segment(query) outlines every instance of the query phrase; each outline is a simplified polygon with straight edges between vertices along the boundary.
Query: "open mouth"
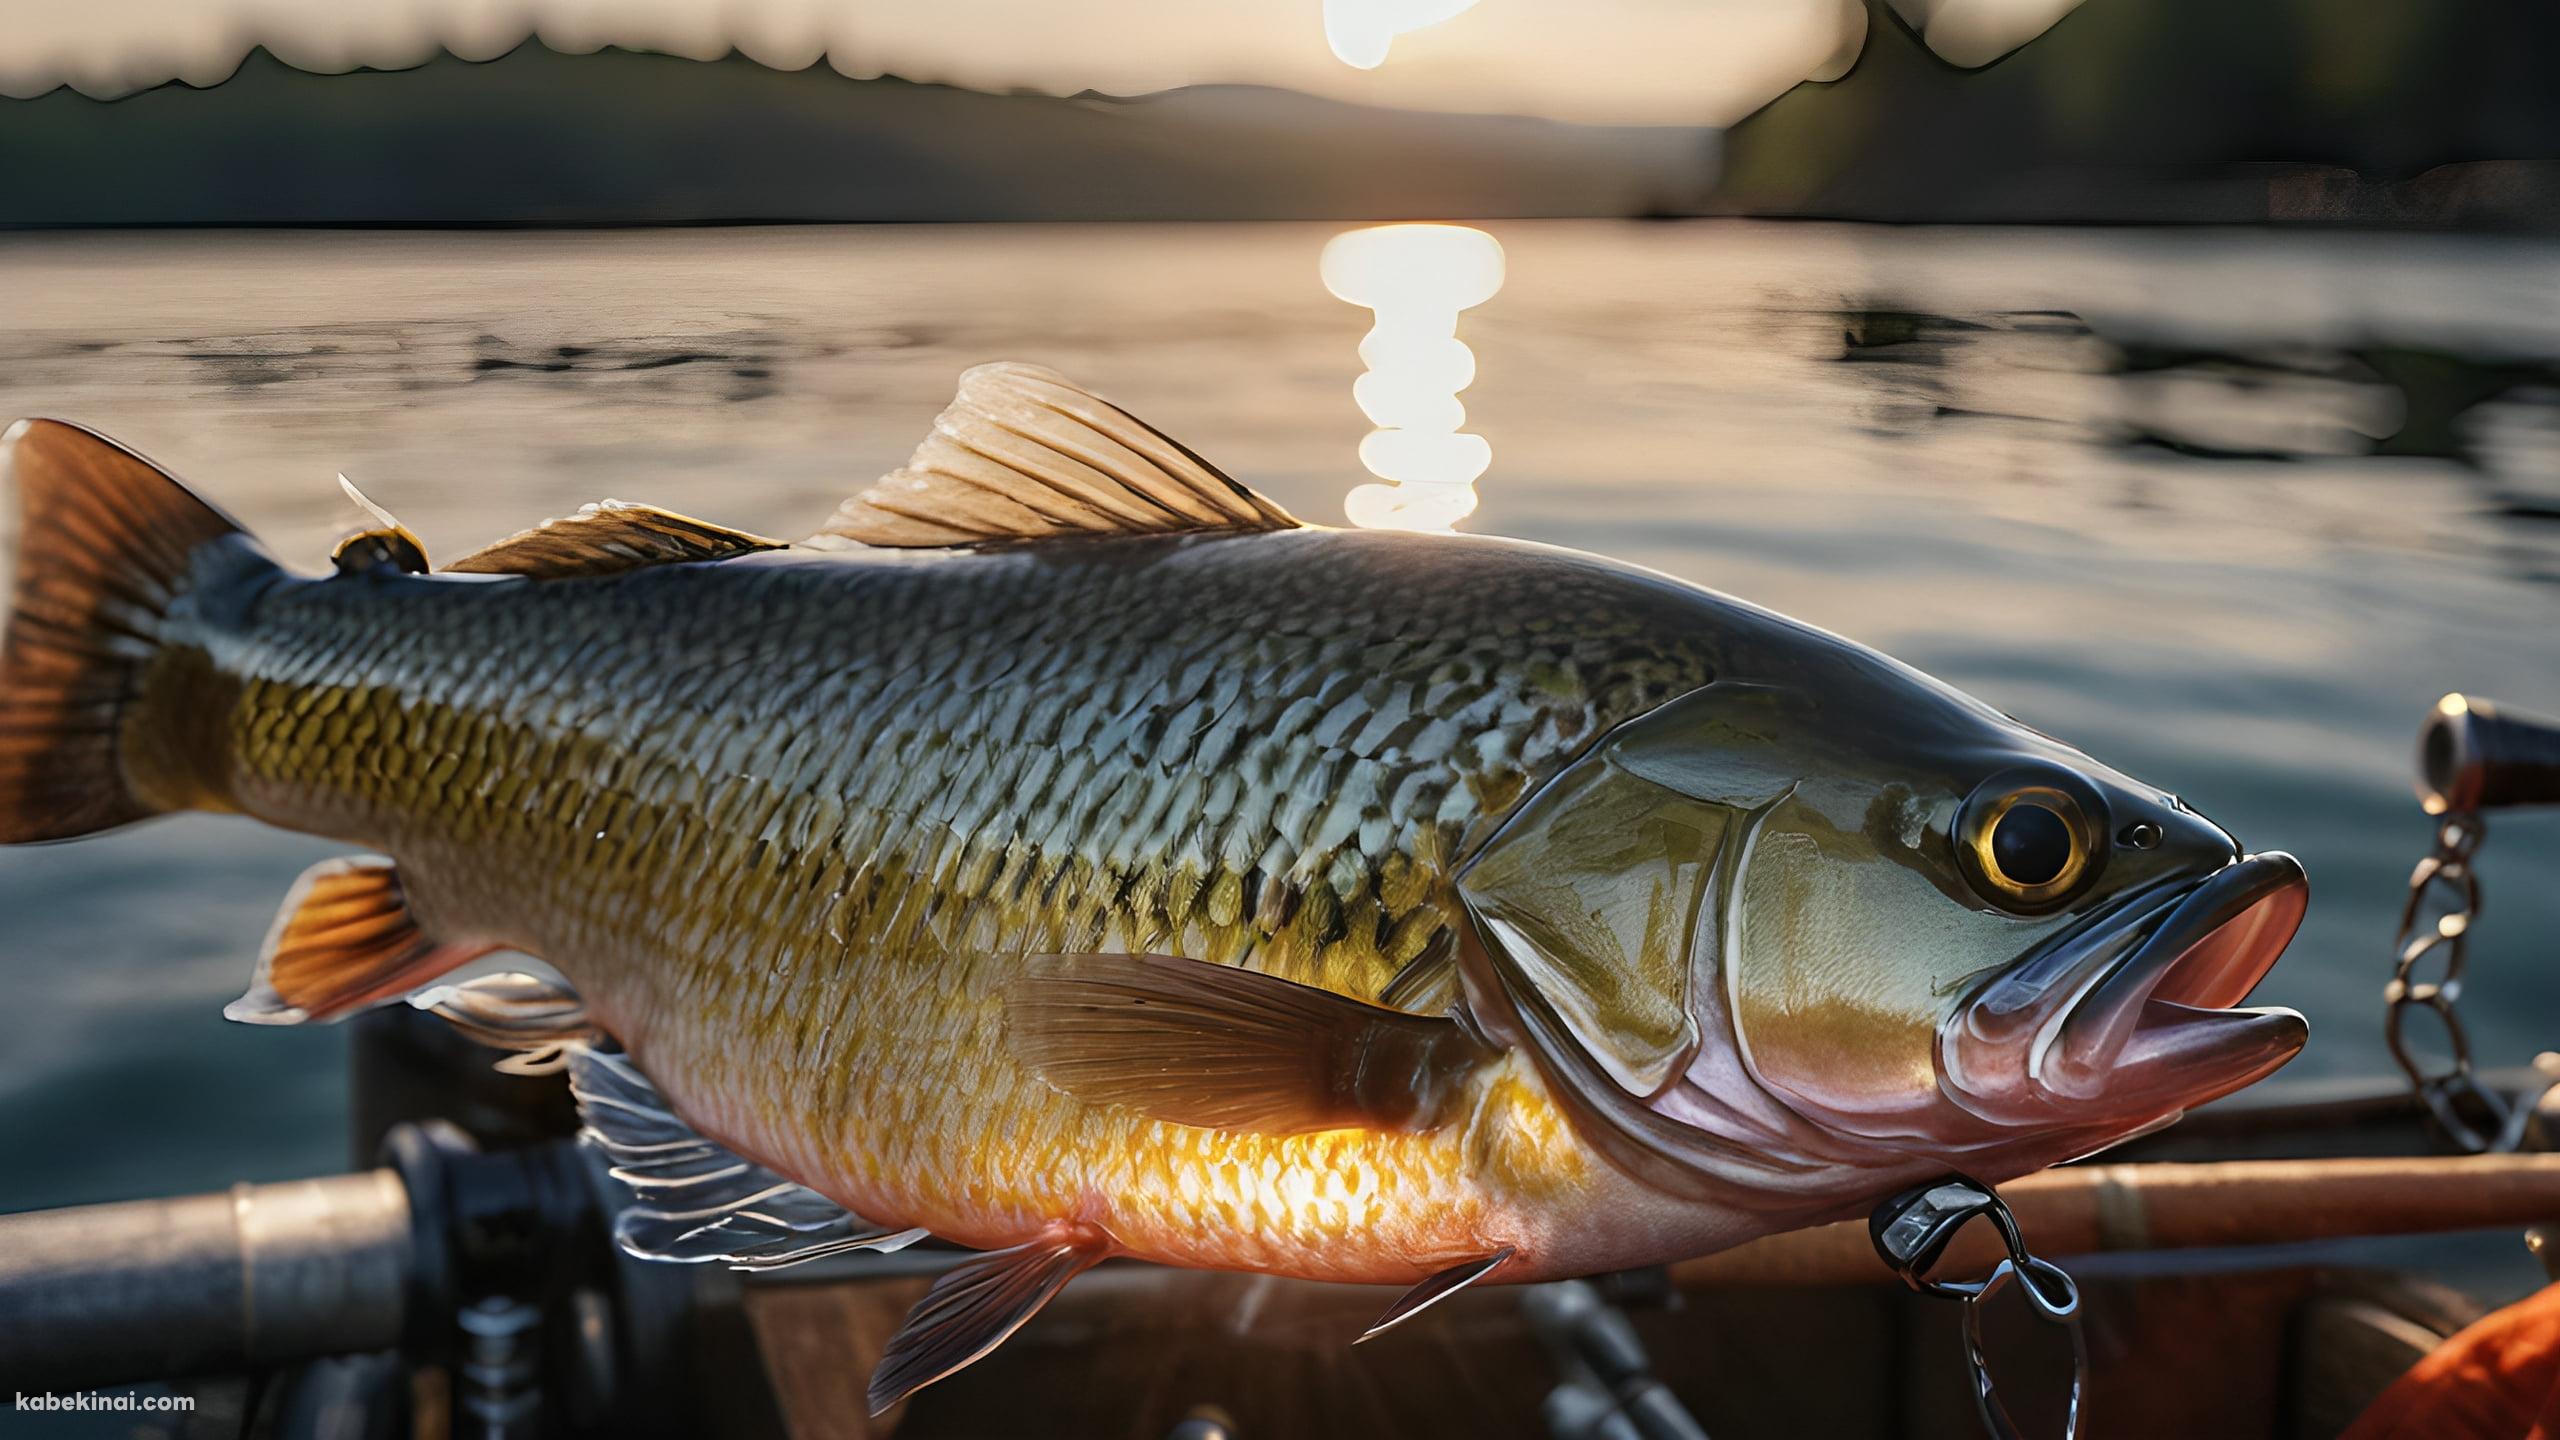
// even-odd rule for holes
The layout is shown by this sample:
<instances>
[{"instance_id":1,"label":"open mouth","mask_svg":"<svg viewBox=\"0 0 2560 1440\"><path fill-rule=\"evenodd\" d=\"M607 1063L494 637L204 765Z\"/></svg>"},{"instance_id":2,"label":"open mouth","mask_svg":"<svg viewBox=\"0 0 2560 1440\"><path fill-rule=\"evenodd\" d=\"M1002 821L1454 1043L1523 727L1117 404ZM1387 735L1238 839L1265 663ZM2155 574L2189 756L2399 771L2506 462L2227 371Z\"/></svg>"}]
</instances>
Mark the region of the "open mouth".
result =
<instances>
[{"instance_id":1,"label":"open mouth","mask_svg":"<svg viewBox=\"0 0 2560 1440\"><path fill-rule=\"evenodd\" d=\"M2056 1095L2121 1105L2196 1104L2248 1085L2288 1061L2307 1040L2307 1025L2298 1013L2277 1007L2238 1008L2288 945L2304 914L2309 891L2302 867L2289 854L2274 852L2244 858L2216 872L2175 900L2142 939L2073 1004L2033 1060L2036 1077Z\"/></svg>"},{"instance_id":2,"label":"open mouth","mask_svg":"<svg viewBox=\"0 0 2560 1440\"><path fill-rule=\"evenodd\" d=\"M2152 1118L2239 1090L2285 1064L2307 1041L2306 1021L2291 1009L2239 1006L2281 955L2304 915L2309 891L2302 867L2289 854L2271 852L2238 859L2179 892L2142 897L2081 929L1989 985L1961 1017L1941 1054L1964 1104L1987 1117L2024 1108L2054 1112L2102 1109L2131 1121Z\"/></svg>"}]
</instances>

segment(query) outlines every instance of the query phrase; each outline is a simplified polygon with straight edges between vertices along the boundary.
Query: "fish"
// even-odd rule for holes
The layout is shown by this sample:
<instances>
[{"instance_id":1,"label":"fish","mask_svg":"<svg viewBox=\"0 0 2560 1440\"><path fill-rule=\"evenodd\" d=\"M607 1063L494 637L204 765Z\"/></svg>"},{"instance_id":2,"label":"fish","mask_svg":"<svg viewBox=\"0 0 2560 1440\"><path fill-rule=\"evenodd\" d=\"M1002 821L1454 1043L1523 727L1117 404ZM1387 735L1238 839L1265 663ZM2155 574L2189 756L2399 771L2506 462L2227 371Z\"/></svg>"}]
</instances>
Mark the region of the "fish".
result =
<instances>
[{"instance_id":1,"label":"fish","mask_svg":"<svg viewBox=\"0 0 2560 1440\"><path fill-rule=\"evenodd\" d=\"M608 500L433 569L419 540L378 508L317 575L288 571L237 524L145 458L75 424L20 421L5 442L15 525L0 678L0 842L64 840L179 811L235 813L356 847L295 883L232 1018L314 1024L398 1002L435 1013L534 1072L564 1068L593 1142L631 1193L614 1235L634 1255L758 1269L936 1239L973 1252L939 1277L889 1344L869 1389L876 1410L987 1355L1079 1273L1108 1258L1406 1287L1381 1330L1474 1283L1532 1282L1660 1263L1843 1217L1950 1170L1995 1183L2103 1149L2271 1074L2307 1041L2300 1014L2245 1004L2301 923L2309 886L2290 855L2250 851L2185 803L1875 650L1688 582L1586 553L1496 537L1332 529L1302 522L1129 411L1039 366L975 367L915 455L796 542Z\"/></svg>"}]
</instances>

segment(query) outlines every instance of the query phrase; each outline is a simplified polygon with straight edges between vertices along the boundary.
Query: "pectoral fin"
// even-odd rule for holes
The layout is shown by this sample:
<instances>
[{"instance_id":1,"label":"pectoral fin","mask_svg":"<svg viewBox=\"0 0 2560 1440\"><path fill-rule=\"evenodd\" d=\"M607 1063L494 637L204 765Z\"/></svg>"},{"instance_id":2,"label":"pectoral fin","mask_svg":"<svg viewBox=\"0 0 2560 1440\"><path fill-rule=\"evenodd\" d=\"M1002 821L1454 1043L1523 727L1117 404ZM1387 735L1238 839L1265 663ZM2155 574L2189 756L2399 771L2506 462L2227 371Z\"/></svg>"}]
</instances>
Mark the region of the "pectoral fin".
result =
<instances>
[{"instance_id":1,"label":"pectoral fin","mask_svg":"<svg viewBox=\"0 0 2560 1440\"><path fill-rule=\"evenodd\" d=\"M483 944L442 942L424 933L411 911L396 865L382 857L362 856L325 861L306 870L291 890L266 941L249 989L224 1010L227 1018L248 1023L285 1024L335 1020L372 1005L399 998L461 964L491 952L495 947Z\"/></svg>"},{"instance_id":2,"label":"pectoral fin","mask_svg":"<svg viewBox=\"0 0 2560 1440\"><path fill-rule=\"evenodd\" d=\"M1448 1119L1466 1078L1498 1052L1454 1019L1404 1014L1256 972L1180 958L1137 955L1035 956L1006 995L1007 1034L1014 1054L1057 1087L1090 1103L1123 1105L1180 1125L1284 1134L1339 1128L1428 1129Z\"/></svg>"},{"instance_id":3,"label":"pectoral fin","mask_svg":"<svg viewBox=\"0 0 2560 1440\"><path fill-rule=\"evenodd\" d=\"M724 1262L743 1270L772 1269L855 1250L894 1251L926 1236L921 1229L893 1230L873 1224L820 1195L703 1137L683 1121L628 1056L581 1045L568 1051L570 1084L585 1125L584 1136L614 1163L609 1173L631 1190L634 1202L617 1217L613 1235L619 1248L638 1258L683 1263Z\"/></svg>"},{"instance_id":4,"label":"pectoral fin","mask_svg":"<svg viewBox=\"0 0 2560 1440\"><path fill-rule=\"evenodd\" d=\"M1456 961L1455 931L1443 928L1423 950L1404 965L1379 993L1378 1003L1385 1008L1416 1014L1447 1013L1463 1001L1464 993Z\"/></svg>"},{"instance_id":5,"label":"pectoral fin","mask_svg":"<svg viewBox=\"0 0 2560 1440\"><path fill-rule=\"evenodd\" d=\"M1098 1236L1076 1233L982 1254L943 1274L912 1310L890 1341L870 1382L867 1399L874 1416L916 1391L981 1359L1031 1318L1077 1274L1109 1256L1110 1246Z\"/></svg>"},{"instance_id":6,"label":"pectoral fin","mask_svg":"<svg viewBox=\"0 0 2560 1440\"><path fill-rule=\"evenodd\" d=\"M1353 1343L1362 1343L1384 1333L1497 1270L1515 1254L1515 1247L1505 1246L1488 1256L1453 1266L1418 1283L1408 1290Z\"/></svg>"}]
</instances>

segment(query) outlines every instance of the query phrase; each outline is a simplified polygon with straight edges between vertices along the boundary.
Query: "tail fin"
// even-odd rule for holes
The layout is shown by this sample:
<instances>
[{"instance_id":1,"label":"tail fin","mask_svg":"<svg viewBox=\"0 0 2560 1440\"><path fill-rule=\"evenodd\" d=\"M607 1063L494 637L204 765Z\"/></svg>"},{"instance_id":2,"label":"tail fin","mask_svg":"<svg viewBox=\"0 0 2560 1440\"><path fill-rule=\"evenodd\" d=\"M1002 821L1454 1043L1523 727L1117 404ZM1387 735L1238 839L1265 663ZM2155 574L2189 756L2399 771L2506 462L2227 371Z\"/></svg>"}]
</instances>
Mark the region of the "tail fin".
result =
<instances>
[{"instance_id":1,"label":"tail fin","mask_svg":"<svg viewBox=\"0 0 2560 1440\"><path fill-rule=\"evenodd\" d=\"M0 844L81 836L147 817L157 809L134 792L119 752L119 731L159 643L168 606L183 590L199 546L242 533L240 527L147 461L102 436L62 421L21 420L0 437L0 488L14 493L15 533L0 541L9 608L0 640Z\"/></svg>"}]
</instances>

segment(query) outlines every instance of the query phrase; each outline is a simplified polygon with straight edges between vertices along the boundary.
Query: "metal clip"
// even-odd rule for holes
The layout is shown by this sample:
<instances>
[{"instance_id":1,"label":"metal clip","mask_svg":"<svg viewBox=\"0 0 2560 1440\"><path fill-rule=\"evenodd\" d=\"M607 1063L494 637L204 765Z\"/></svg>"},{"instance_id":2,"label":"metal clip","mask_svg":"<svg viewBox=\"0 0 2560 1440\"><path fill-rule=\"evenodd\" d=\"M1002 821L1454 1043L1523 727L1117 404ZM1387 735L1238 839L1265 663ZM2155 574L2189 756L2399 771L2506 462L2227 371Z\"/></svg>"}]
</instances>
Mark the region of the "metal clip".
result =
<instances>
[{"instance_id":1,"label":"metal clip","mask_svg":"<svg viewBox=\"0 0 2560 1440\"><path fill-rule=\"evenodd\" d=\"M2084 1429L2083 1399L2088 1383L2089 1354L2081 1323L2081 1297L2068 1273L2028 1252L2014 1216L1991 1188L1958 1174L1904 1191L1883 1204L1870 1217L1870 1237L1881 1258L1916 1292L1963 1302L1966 1358L1970 1383L1982 1421L1995 1440L2023 1440L2023 1434L1997 1393L1985 1353L1981 1317L1985 1303L2014 1278L2035 1314L2066 1329L2073 1348L2073 1372L2063 1433L2067 1440L2078 1440ZM1991 1219L2008 1252L1984 1280L1973 1282L1938 1280L1928 1275L1962 1226L1979 1216Z\"/></svg>"}]
</instances>

